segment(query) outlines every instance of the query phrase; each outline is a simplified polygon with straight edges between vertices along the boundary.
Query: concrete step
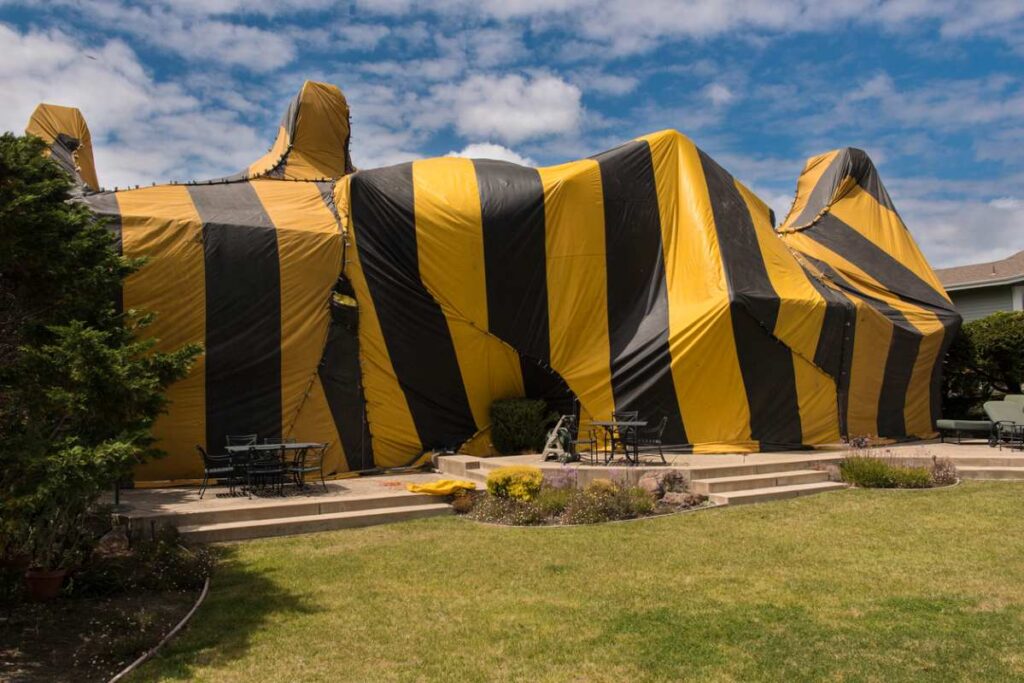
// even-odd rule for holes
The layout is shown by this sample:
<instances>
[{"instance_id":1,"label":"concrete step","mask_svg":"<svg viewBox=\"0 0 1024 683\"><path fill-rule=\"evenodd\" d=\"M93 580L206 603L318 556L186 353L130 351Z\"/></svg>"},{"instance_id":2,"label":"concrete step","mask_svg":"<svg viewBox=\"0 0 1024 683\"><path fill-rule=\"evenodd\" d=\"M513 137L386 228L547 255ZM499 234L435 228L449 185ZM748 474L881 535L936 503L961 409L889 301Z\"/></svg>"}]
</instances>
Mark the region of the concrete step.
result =
<instances>
[{"instance_id":1,"label":"concrete step","mask_svg":"<svg viewBox=\"0 0 1024 683\"><path fill-rule=\"evenodd\" d=\"M961 455L951 456L949 459L959 467L1024 467L1024 454L1015 454L1009 451L999 451L994 449L985 454L971 455Z\"/></svg>"},{"instance_id":2,"label":"concrete step","mask_svg":"<svg viewBox=\"0 0 1024 683\"><path fill-rule=\"evenodd\" d=\"M482 460L478 457L466 455L445 455L437 457L436 467L439 472L456 477L464 477L480 468Z\"/></svg>"},{"instance_id":3,"label":"concrete step","mask_svg":"<svg viewBox=\"0 0 1024 683\"><path fill-rule=\"evenodd\" d=\"M761 474L723 477L691 480L689 488L692 492L707 495L714 493L735 491L828 481L828 473L823 470L803 469Z\"/></svg>"},{"instance_id":4,"label":"concrete step","mask_svg":"<svg viewBox=\"0 0 1024 683\"><path fill-rule=\"evenodd\" d=\"M182 527L295 517L304 517L346 512L424 505L439 502L435 496L398 490L380 494L347 495L343 496L271 500L260 498L249 499L244 496L230 499L228 504L197 510L183 510L131 516L130 523L133 530L137 528L144 534L152 525L168 525Z\"/></svg>"},{"instance_id":5,"label":"concrete step","mask_svg":"<svg viewBox=\"0 0 1024 683\"><path fill-rule=\"evenodd\" d=\"M770 462L733 464L727 465L699 465L681 469L685 471L690 481L743 476L749 476L781 472L804 470L809 470L829 464L838 464L843 459L843 455L830 455L826 456L812 456L804 459L782 460Z\"/></svg>"},{"instance_id":6,"label":"concrete step","mask_svg":"<svg viewBox=\"0 0 1024 683\"><path fill-rule=\"evenodd\" d=\"M843 489L847 487L845 483L824 481L812 483L799 484L714 493L709 495L709 499L718 505L735 505L753 503L790 498Z\"/></svg>"},{"instance_id":7,"label":"concrete step","mask_svg":"<svg viewBox=\"0 0 1024 683\"><path fill-rule=\"evenodd\" d=\"M963 479L992 480L1024 480L1024 467L973 466L958 466L958 470L959 476Z\"/></svg>"},{"instance_id":8,"label":"concrete step","mask_svg":"<svg viewBox=\"0 0 1024 683\"><path fill-rule=\"evenodd\" d=\"M412 505L301 516L185 526L178 527L182 537L191 542L209 543L291 535L360 527L452 514L452 508L446 502L421 505Z\"/></svg>"}]
</instances>

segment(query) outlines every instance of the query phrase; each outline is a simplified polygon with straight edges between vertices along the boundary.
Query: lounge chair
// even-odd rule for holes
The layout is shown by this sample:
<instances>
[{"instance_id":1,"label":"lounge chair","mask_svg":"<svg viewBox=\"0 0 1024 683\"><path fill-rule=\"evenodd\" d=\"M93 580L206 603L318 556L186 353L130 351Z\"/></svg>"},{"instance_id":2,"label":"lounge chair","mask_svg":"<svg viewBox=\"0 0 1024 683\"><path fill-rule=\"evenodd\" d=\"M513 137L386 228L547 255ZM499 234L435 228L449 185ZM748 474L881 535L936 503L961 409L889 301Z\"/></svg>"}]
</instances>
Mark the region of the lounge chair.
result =
<instances>
[{"instance_id":1,"label":"lounge chair","mask_svg":"<svg viewBox=\"0 0 1024 683\"><path fill-rule=\"evenodd\" d=\"M967 434L978 434L990 438L993 432L993 422L986 420L946 419L941 419L935 422L940 435L940 441L945 443L946 434L951 432L955 435L957 444L960 444L962 435Z\"/></svg>"},{"instance_id":2,"label":"lounge chair","mask_svg":"<svg viewBox=\"0 0 1024 683\"><path fill-rule=\"evenodd\" d=\"M993 427L989 443L994 446L1005 444L1012 448L1017 447L1024 447L1024 408L1019 404L1009 401L987 401L983 406L985 413L993 423Z\"/></svg>"},{"instance_id":3,"label":"lounge chair","mask_svg":"<svg viewBox=\"0 0 1024 683\"><path fill-rule=\"evenodd\" d=\"M1004 401L1011 402L1015 403L1019 405L1024 409L1024 394L1008 394L1004 397Z\"/></svg>"}]
</instances>

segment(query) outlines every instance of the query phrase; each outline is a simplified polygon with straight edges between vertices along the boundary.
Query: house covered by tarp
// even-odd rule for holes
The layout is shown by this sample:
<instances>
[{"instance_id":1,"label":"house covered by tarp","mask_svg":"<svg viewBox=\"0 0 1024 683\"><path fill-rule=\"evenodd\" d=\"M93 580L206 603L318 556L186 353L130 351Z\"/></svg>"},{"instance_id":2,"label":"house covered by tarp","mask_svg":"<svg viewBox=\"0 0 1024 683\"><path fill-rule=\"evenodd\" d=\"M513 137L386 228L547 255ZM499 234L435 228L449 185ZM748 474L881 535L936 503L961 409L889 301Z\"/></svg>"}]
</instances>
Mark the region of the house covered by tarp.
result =
<instances>
[{"instance_id":1,"label":"house covered by tarp","mask_svg":"<svg viewBox=\"0 0 1024 683\"><path fill-rule=\"evenodd\" d=\"M414 465L434 450L488 453L489 406L496 399L521 396L575 399L583 419L608 419L614 411L635 410L652 425L665 420L664 441L693 452L748 452L804 448L853 436L898 439L932 436L938 409L941 361L961 322L863 151L840 149L807 161L792 208L778 229L767 205L685 137L672 129L647 135L585 160L539 169L499 161L438 158L355 172L348 154L349 122L347 101L336 87L308 81L287 110L272 150L240 173L219 180L99 192L84 120L77 111L41 104L28 128L53 144L53 154L83 185L82 201L107 218L124 256L149 259L124 285L122 307L158 314L147 331L164 350L199 341L206 351L187 378L170 388L171 407L154 428L167 457L138 468L139 480L187 480L201 472L195 444L219 452L227 434L255 433L330 442L328 469L339 472Z\"/></svg>"}]
</instances>

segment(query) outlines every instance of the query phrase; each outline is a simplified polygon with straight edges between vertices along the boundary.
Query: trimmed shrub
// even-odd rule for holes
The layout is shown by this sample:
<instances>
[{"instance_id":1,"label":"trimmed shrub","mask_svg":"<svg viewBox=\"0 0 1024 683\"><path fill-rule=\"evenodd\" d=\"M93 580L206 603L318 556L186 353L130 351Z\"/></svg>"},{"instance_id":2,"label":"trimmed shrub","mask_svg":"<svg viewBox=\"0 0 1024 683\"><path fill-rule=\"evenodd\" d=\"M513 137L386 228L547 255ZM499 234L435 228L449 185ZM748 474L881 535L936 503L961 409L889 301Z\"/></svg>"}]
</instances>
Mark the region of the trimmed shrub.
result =
<instances>
[{"instance_id":1,"label":"trimmed shrub","mask_svg":"<svg viewBox=\"0 0 1024 683\"><path fill-rule=\"evenodd\" d=\"M867 456L849 456L839 465L843 481L865 488L927 488L932 485L930 469L922 467L895 465L878 458Z\"/></svg>"},{"instance_id":2,"label":"trimmed shrub","mask_svg":"<svg viewBox=\"0 0 1024 683\"><path fill-rule=\"evenodd\" d=\"M524 466L508 466L495 469L488 474L486 485L491 496L499 498L507 498L527 502L535 498L539 493L543 484L543 474L538 467Z\"/></svg>"},{"instance_id":3,"label":"trimmed shrub","mask_svg":"<svg viewBox=\"0 0 1024 683\"><path fill-rule=\"evenodd\" d=\"M499 452L505 455L540 452L545 445L547 424L553 419L544 401L530 399L517 398L500 400L493 402L490 410L492 443Z\"/></svg>"}]
</instances>

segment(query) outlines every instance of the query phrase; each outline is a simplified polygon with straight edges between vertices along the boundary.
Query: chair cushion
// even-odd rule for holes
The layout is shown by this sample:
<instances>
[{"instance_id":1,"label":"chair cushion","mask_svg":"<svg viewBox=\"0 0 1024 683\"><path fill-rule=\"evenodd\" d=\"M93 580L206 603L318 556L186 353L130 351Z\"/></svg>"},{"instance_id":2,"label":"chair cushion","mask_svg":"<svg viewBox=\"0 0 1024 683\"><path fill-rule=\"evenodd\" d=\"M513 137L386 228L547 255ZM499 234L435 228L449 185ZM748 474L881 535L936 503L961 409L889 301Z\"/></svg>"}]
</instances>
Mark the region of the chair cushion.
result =
<instances>
[{"instance_id":1,"label":"chair cushion","mask_svg":"<svg viewBox=\"0 0 1024 683\"><path fill-rule=\"evenodd\" d=\"M943 419L939 419L936 424L939 429L960 431L982 431L987 432L991 431L993 424L991 421L981 420Z\"/></svg>"}]
</instances>

